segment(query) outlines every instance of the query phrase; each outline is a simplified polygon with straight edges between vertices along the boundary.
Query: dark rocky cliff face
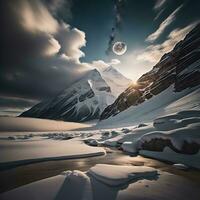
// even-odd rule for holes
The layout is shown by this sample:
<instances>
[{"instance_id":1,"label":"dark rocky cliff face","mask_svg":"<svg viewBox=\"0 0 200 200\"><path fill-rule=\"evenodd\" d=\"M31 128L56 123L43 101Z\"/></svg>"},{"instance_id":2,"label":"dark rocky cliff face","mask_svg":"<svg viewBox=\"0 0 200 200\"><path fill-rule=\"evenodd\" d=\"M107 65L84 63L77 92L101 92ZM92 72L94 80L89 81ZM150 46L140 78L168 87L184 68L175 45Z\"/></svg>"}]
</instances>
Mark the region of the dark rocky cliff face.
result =
<instances>
[{"instance_id":1,"label":"dark rocky cliff face","mask_svg":"<svg viewBox=\"0 0 200 200\"><path fill-rule=\"evenodd\" d=\"M135 106L147 100L160 93L166 89L170 86L173 85L175 92L179 92L187 88L196 87L194 86L200 85L200 24L198 24L185 38L176 45L172 51L164 55L161 59L153 68L153 69L140 77L137 82L137 85L132 85L125 90L115 101L113 104L108 106L102 113L99 120L102 120L118 114L131 106Z\"/></svg>"}]
</instances>

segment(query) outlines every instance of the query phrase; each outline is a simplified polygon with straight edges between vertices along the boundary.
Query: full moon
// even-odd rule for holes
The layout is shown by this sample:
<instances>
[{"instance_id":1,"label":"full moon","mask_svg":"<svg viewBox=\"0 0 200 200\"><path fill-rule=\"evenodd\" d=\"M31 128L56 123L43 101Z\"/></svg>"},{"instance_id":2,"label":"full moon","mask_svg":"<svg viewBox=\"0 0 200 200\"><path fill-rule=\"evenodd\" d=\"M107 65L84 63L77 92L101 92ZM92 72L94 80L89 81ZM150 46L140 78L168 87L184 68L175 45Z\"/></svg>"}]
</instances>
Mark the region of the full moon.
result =
<instances>
[{"instance_id":1,"label":"full moon","mask_svg":"<svg viewBox=\"0 0 200 200\"><path fill-rule=\"evenodd\" d=\"M117 41L119 42L115 42L112 48L113 52L117 55L123 55L127 50L127 45L123 42L121 42Z\"/></svg>"}]
</instances>

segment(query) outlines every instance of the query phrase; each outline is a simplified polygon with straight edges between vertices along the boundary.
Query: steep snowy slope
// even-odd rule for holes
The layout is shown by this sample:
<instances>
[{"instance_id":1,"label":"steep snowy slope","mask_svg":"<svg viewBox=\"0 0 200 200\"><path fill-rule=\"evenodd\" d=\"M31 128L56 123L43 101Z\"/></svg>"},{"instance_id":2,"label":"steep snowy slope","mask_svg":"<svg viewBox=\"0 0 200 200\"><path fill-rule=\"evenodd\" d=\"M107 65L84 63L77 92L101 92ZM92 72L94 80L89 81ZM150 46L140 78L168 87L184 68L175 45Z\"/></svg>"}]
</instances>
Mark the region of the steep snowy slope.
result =
<instances>
[{"instance_id":1,"label":"steep snowy slope","mask_svg":"<svg viewBox=\"0 0 200 200\"><path fill-rule=\"evenodd\" d=\"M184 40L179 42L172 51L164 55L161 59L153 68L153 69L139 78L136 85L132 85L125 90L116 100L114 103L106 108L101 115L100 119L102 120L117 115L123 111L127 110L130 106L138 107L138 105L143 104L151 99L152 100L167 89L167 88L171 87L170 93L167 93L167 95L178 98L179 94L178 93L188 88L197 87L200 83L200 23L186 36ZM166 101L164 99L160 98L158 102ZM137 113L132 112L132 115L136 115ZM172 94L177 92L177 95ZM169 98L166 95L165 98ZM142 108L140 105L140 111ZM190 92L188 90L187 94ZM150 109L153 110L153 107Z\"/></svg>"},{"instance_id":2,"label":"steep snowy slope","mask_svg":"<svg viewBox=\"0 0 200 200\"><path fill-rule=\"evenodd\" d=\"M133 126L142 123L147 123L152 122L155 118L166 115L172 114L180 111L189 110L200 110L200 86L198 89L195 87L191 89L189 88L180 92L174 92L174 87L173 85L168 88L159 94L154 96L150 99L136 106L131 106L127 109L114 116L110 117L106 120L102 120L98 123L96 128L114 128L128 126Z\"/></svg>"},{"instance_id":3,"label":"steep snowy slope","mask_svg":"<svg viewBox=\"0 0 200 200\"><path fill-rule=\"evenodd\" d=\"M46 118L51 119L56 119L68 121L85 121L94 119L98 118L101 112L110 104L114 102L115 98L111 93L111 90L109 86L101 76L99 72L96 69L91 71L85 76L80 80L75 83L71 86L66 89L60 94L53 99L44 101L31 108L31 109L21 114L21 116L26 117Z\"/></svg>"},{"instance_id":4,"label":"steep snowy slope","mask_svg":"<svg viewBox=\"0 0 200 200\"><path fill-rule=\"evenodd\" d=\"M128 79L115 69L114 67L110 66L105 69L101 71L100 72L103 78L110 87L111 88L111 92L116 98L126 89L130 86L132 80Z\"/></svg>"}]
</instances>

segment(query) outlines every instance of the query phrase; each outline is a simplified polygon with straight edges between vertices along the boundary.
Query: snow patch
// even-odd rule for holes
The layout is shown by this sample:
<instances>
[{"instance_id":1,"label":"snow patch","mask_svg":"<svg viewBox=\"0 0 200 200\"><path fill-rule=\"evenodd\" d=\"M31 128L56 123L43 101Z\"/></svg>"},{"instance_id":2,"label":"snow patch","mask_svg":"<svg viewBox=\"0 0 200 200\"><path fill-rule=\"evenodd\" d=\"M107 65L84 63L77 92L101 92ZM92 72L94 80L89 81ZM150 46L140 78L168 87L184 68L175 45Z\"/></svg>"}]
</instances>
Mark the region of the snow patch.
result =
<instances>
[{"instance_id":1,"label":"snow patch","mask_svg":"<svg viewBox=\"0 0 200 200\"><path fill-rule=\"evenodd\" d=\"M45 136L43 137L37 137L37 139L27 140L0 140L1 153L0 156L0 167L6 167L22 165L30 163L40 162L54 160L59 160L76 158L80 158L96 156L105 155L105 149L98 147L91 147L83 143L79 137L74 138L69 140L60 140L50 139Z\"/></svg>"},{"instance_id":2,"label":"snow patch","mask_svg":"<svg viewBox=\"0 0 200 200\"><path fill-rule=\"evenodd\" d=\"M140 123L148 123L153 121L153 119L157 118L164 115L168 115L174 113L185 110L199 110L200 108L199 100L200 98L200 88L198 87L182 90L184 91L178 92L174 92L174 87L173 85L168 88L159 94L144 102L139 105L135 106L132 106L118 114L109 118L105 120L100 121L96 126L98 128L106 128L104 127L110 128L125 127L132 126L136 125Z\"/></svg>"},{"instance_id":3,"label":"snow patch","mask_svg":"<svg viewBox=\"0 0 200 200\"><path fill-rule=\"evenodd\" d=\"M90 169L88 173L95 177L98 180L108 185L113 186L117 186L128 183L128 182L140 179L144 179L146 178L155 177L157 174L157 170L153 168L142 166L123 166L102 164L98 164L96 165Z\"/></svg>"}]
</instances>

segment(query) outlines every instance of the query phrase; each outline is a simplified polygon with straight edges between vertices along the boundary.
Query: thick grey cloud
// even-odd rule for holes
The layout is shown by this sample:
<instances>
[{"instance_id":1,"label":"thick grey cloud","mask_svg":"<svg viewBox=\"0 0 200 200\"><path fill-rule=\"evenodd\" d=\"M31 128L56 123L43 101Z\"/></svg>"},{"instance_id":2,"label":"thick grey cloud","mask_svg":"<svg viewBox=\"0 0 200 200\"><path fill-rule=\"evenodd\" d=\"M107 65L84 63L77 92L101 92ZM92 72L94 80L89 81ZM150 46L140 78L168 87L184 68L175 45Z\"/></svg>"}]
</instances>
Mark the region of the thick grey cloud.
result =
<instances>
[{"instance_id":1,"label":"thick grey cloud","mask_svg":"<svg viewBox=\"0 0 200 200\"><path fill-rule=\"evenodd\" d=\"M62 1L55 0L49 1L55 6L50 8L50 4L44 4L45 1L17 0L18 1L8 0L0 3L0 10L2 17L0 18L1 30L0 43L1 47L0 62L0 87L1 107L6 106L1 102L6 101L4 97L15 97L22 98L30 104L30 99L34 100L38 100L51 97L63 89L67 87L86 72L89 68L88 64L82 63L78 60L85 54L79 49L86 45L85 33L75 28L71 28L67 23L58 21L51 12L52 8L54 13Z\"/></svg>"},{"instance_id":2,"label":"thick grey cloud","mask_svg":"<svg viewBox=\"0 0 200 200\"><path fill-rule=\"evenodd\" d=\"M0 115L5 115L3 116L12 115L17 115L23 111L29 108L33 105L39 102L35 100L23 99L24 98L8 97L5 96L0 98Z\"/></svg>"}]
</instances>

